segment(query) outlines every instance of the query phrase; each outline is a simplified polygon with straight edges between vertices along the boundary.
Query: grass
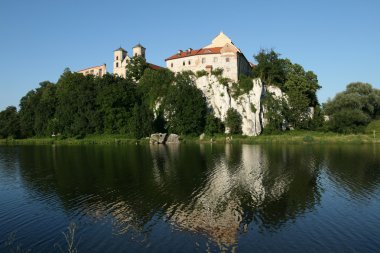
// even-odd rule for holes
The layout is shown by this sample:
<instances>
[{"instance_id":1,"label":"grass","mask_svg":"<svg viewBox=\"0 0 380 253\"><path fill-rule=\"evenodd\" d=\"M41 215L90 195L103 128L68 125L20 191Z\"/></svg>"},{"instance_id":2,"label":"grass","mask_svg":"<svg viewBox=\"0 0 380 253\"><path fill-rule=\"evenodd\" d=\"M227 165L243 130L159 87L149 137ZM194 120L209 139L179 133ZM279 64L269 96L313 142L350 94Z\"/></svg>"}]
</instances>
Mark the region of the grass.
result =
<instances>
[{"instance_id":1,"label":"grass","mask_svg":"<svg viewBox=\"0 0 380 253\"><path fill-rule=\"evenodd\" d=\"M347 135L328 132L304 131L289 131L276 134L264 134L257 136L251 137L236 135L229 136L231 140L226 140L227 135L206 136L202 142L210 142L212 138L212 140L217 143L222 143L226 142L233 143L252 144L269 143L305 143L303 144L312 143L350 143L354 144L367 143L380 143L380 132L374 139L372 134L353 134ZM199 138L189 137L183 137L184 141L190 142L199 141Z\"/></svg>"},{"instance_id":2,"label":"grass","mask_svg":"<svg viewBox=\"0 0 380 253\"><path fill-rule=\"evenodd\" d=\"M143 139L139 140L123 135L103 134L101 135L87 135L83 138L74 138L76 137L65 138L61 136L51 137L36 137L24 139L0 139L0 144L5 144L26 145L33 144L37 145L41 144L42 145L63 144L67 145L92 144L131 144L149 142L149 140Z\"/></svg>"},{"instance_id":3,"label":"grass","mask_svg":"<svg viewBox=\"0 0 380 253\"><path fill-rule=\"evenodd\" d=\"M198 136L181 136L181 141L185 143L207 143L211 142L220 143L243 143L248 144L271 143L346 143L356 144L365 143L380 143L380 121L375 124L369 125L366 132L362 134L341 134L328 132L306 131L290 131L273 134L264 134L252 137L237 135L230 135L220 134L213 136L207 136L201 141ZM100 135L88 135L81 139L75 138L49 137L37 137L25 139L0 139L0 144L21 145L47 145L57 145L64 144L62 145L103 144L117 145L128 144L140 144L149 143L149 139L144 138L139 140L123 135L111 135L104 134ZM373 131L377 131L374 136Z\"/></svg>"}]
</instances>

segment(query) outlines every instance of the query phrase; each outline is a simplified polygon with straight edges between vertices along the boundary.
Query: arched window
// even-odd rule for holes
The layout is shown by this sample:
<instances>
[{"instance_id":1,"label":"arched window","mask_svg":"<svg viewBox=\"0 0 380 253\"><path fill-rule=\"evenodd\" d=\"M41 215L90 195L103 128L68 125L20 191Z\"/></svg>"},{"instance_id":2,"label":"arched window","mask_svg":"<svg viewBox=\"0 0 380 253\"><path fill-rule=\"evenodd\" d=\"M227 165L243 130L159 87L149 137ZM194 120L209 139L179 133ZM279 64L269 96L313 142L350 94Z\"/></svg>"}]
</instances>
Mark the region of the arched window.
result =
<instances>
[{"instance_id":1,"label":"arched window","mask_svg":"<svg viewBox=\"0 0 380 253\"><path fill-rule=\"evenodd\" d=\"M116 60L118 60L118 56L116 56Z\"/></svg>"},{"instance_id":2,"label":"arched window","mask_svg":"<svg viewBox=\"0 0 380 253\"><path fill-rule=\"evenodd\" d=\"M119 65L117 64L119 63L116 63L116 67L117 69Z\"/></svg>"}]
</instances>

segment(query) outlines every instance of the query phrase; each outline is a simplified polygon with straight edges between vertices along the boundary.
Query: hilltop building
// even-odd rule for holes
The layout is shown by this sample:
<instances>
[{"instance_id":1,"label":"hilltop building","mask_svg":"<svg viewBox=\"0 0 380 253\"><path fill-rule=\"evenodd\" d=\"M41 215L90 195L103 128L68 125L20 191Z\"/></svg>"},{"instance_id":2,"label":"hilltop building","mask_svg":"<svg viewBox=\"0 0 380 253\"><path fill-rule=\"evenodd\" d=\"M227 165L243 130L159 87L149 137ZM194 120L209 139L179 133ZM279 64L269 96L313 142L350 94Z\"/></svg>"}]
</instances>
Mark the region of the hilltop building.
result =
<instances>
[{"instance_id":1,"label":"hilltop building","mask_svg":"<svg viewBox=\"0 0 380 253\"><path fill-rule=\"evenodd\" d=\"M107 73L106 68L106 64L102 64L104 65L90 67L88 68L77 71L77 73L80 73L84 75L92 75L96 76L101 77Z\"/></svg>"},{"instance_id":2,"label":"hilltop building","mask_svg":"<svg viewBox=\"0 0 380 253\"><path fill-rule=\"evenodd\" d=\"M121 77L126 78L126 68L131 58L126 50L121 47L115 50L114 49L114 54L113 73ZM145 56L146 49L147 48L143 47L140 43L133 47L133 57L140 56L146 59L146 54ZM149 63L148 62L149 67L156 70L161 68L162 67Z\"/></svg>"},{"instance_id":3,"label":"hilltop building","mask_svg":"<svg viewBox=\"0 0 380 253\"><path fill-rule=\"evenodd\" d=\"M236 82L241 74L250 75L252 68L252 63L249 62L241 51L234 44L228 36L227 36L222 32L212 40L212 43L202 48L194 50L195 49L190 48L184 51L180 50L175 54L165 59L167 68L174 72L179 72L189 70L195 72L202 70L209 72L218 68L224 69L223 76Z\"/></svg>"}]
</instances>

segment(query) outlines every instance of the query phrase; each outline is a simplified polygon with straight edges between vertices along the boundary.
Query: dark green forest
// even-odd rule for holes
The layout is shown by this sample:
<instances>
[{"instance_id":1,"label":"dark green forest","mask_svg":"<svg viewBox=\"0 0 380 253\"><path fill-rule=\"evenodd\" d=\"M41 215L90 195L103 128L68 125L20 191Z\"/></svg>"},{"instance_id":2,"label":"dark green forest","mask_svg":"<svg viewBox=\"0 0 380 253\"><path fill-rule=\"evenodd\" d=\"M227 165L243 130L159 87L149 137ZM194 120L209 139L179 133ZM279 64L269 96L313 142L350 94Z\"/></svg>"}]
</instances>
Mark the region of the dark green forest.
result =
<instances>
[{"instance_id":1,"label":"dark green forest","mask_svg":"<svg viewBox=\"0 0 380 253\"><path fill-rule=\"evenodd\" d=\"M232 134L241 134L241 117L235 110L230 109L224 122L214 116L212 112L207 108L206 99L201 91L195 87L194 77L208 74L187 72L176 74L165 68L153 71L142 57L135 57L126 69L128 78L124 79L108 73L102 77L86 76L66 69L56 83L45 81L40 83L38 88L30 91L20 100L19 111L13 105L0 112L0 138L25 138L57 135L61 138L71 137L82 138L89 134L120 134L139 139L156 132L166 132L184 135L198 135L204 132L209 135L224 133L225 127L229 128ZM338 94L323 105L319 104L316 93L321 87L315 74L311 71L305 71L301 65L292 63L289 59L282 59L279 54L271 50L262 50L255 57L257 64L250 76L241 76L238 83L230 83L230 95L237 96L247 92L252 88L252 78L261 78L264 84L278 87L287 94L286 98L279 99L269 93L265 96L263 103L266 111L265 116L268 123L263 133L278 132L284 130L284 122L293 129L301 129L350 133L362 132L368 123L380 116L380 91L365 83L357 83L349 84L346 91ZM229 81L221 77L220 70L215 70L213 74L220 77L220 82L224 85ZM314 117L310 117L310 107L314 107ZM325 121L326 115L329 120Z\"/></svg>"}]
</instances>

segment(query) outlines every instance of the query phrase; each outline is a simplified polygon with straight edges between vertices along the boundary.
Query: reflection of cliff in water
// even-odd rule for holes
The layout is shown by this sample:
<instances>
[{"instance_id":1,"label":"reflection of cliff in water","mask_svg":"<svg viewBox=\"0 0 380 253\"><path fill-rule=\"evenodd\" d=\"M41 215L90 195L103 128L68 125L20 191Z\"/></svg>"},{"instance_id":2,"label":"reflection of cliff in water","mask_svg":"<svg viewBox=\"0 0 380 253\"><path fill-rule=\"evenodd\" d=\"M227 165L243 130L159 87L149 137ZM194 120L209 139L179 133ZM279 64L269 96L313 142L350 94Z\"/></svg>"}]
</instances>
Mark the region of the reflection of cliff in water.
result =
<instances>
[{"instance_id":1,"label":"reflection of cliff in water","mask_svg":"<svg viewBox=\"0 0 380 253\"><path fill-rule=\"evenodd\" d=\"M379 167L380 161L375 151L352 146L352 151L340 148L300 145L183 145L164 146L46 146L20 147L18 155L21 180L32 196L48 203L61 206L75 219L90 219L96 222L110 220L118 233L125 233L131 228L149 236L150 229L160 221L167 221L180 230L202 233L218 244L234 245L239 235L251 226L274 230L303 213L312 210L319 203L320 195L318 180L322 168L326 168L327 172L334 181L356 194L364 194L374 189L373 185L379 184ZM348 178L353 176L358 179L355 185Z\"/></svg>"},{"instance_id":2,"label":"reflection of cliff in water","mask_svg":"<svg viewBox=\"0 0 380 253\"><path fill-rule=\"evenodd\" d=\"M300 159L294 156L285 149L281 150L265 147L248 145L238 146L226 145L224 152L219 152L217 156L207 160L208 173L204 184L193 193L191 203L176 203L167 210L171 221L178 227L192 231L204 233L219 244L232 245L236 242L238 231L244 231L256 215L261 221L263 226L267 226L275 228L288 219L294 217L298 213L313 207L318 200L319 196L316 185L318 166L315 159L309 165L310 157ZM207 149L213 149L209 147L201 147L201 154L205 154ZM297 170L292 166L304 166Z\"/></svg>"}]
</instances>

